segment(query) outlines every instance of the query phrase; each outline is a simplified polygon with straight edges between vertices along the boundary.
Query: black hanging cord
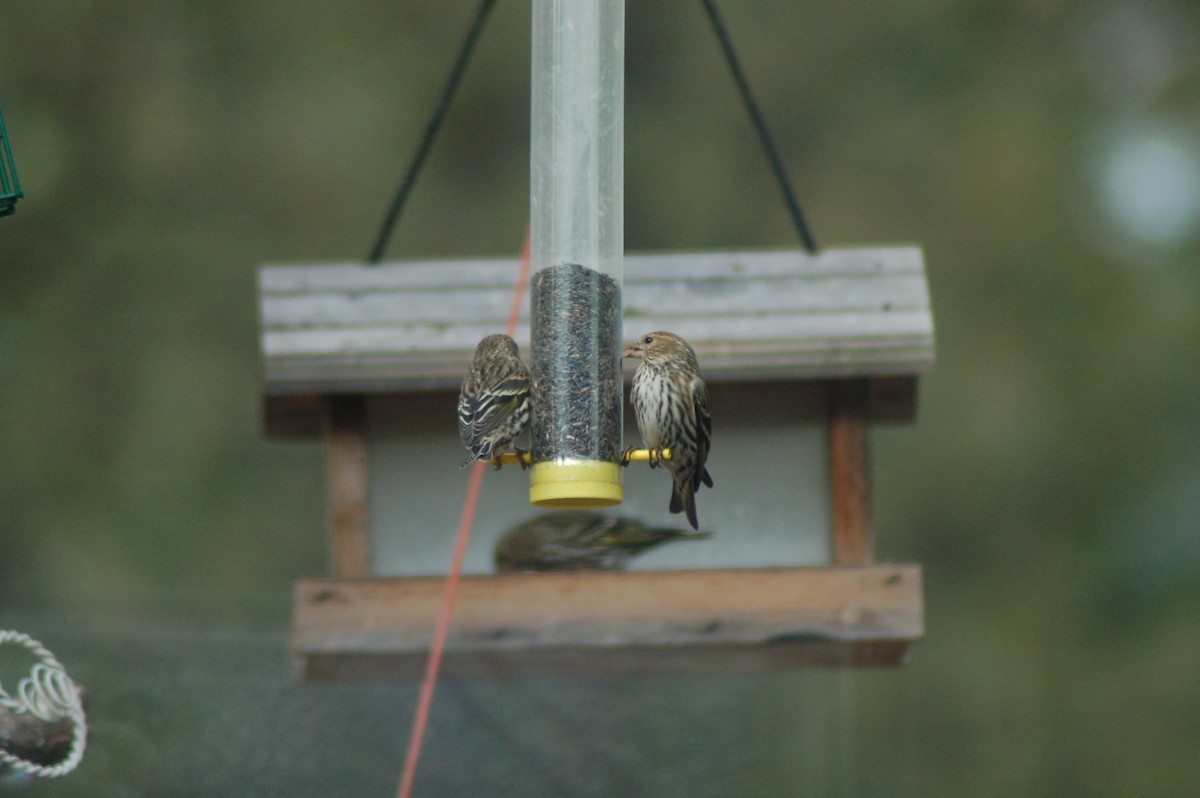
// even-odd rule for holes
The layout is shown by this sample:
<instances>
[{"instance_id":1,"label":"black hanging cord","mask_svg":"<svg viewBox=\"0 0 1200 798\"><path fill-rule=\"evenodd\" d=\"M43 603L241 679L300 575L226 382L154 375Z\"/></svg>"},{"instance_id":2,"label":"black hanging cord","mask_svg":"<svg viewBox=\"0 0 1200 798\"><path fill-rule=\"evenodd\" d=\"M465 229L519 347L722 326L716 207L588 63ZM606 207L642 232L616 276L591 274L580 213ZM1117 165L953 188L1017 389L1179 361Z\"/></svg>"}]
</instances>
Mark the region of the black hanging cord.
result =
<instances>
[{"instance_id":1,"label":"black hanging cord","mask_svg":"<svg viewBox=\"0 0 1200 798\"><path fill-rule=\"evenodd\" d=\"M427 124L417 150L387 212L377 238L367 258L367 263L376 264L381 261L390 238L443 121L451 101L479 38L495 0L481 0L447 81L439 97L437 106Z\"/></svg>"},{"instance_id":2,"label":"black hanging cord","mask_svg":"<svg viewBox=\"0 0 1200 798\"><path fill-rule=\"evenodd\" d=\"M717 37L740 94L770 161L772 169L783 193L785 202L797 232L806 250L812 255L818 250L815 241L806 223L781 159L768 131L765 120L753 96L747 80L736 55L728 30L719 14L715 0L701 0Z\"/></svg>"}]
</instances>

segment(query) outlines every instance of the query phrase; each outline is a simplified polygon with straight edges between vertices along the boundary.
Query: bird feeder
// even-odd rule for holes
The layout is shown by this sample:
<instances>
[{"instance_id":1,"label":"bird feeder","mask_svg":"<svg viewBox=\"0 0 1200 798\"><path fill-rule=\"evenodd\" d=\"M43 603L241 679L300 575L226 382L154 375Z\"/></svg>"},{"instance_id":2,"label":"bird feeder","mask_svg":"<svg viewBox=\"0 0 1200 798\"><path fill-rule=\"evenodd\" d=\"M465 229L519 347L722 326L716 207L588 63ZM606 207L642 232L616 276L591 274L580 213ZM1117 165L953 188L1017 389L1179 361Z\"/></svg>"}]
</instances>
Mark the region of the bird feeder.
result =
<instances>
[{"instance_id":1,"label":"bird feeder","mask_svg":"<svg viewBox=\"0 0 1200 798\"><path fill-rule=\"evenodd\" d=\"M717 487L698 496L701 524L713 537L645 555L627 572L493 575L491 548L504 530L532 514L524 474L513 466L486 475L443 663L446 673L688 671L759 667L897 664L924 629L919 565L874 563L869 436L873 425L911 422L916 415L917 379L933 365L933 327L922 256L916 247L829 249L814 257L798 250L626 255L625 314L643 330L669 328L693 343L709 386L714 432L709 465ZM479 338L502 327L519 272L516 259L360 264L267 265L259 270L264 426L270 439L324 440L328 468L330 576L299 581L295 594L292 654L298 679L419 677L431 637L465 487L454 415L458 389ZM679 522L666 512L669 478L633 463L626 469L622 512L658 525ZM514 337L528 354L530 326L524 315ZM625 441L638 441L631 411L625 411Z\"/></svg>"},{"instance_id":2,"label":"bird feeder","mask_svg":"<svg viewBox=\"0 0 1200 798\"><path fill-rule=\"evenodd\" d=\"M914 419L917 378L933 364L933 325L921 251L917 247L624 254L621 230L621 3L539 0L534 3L534 48L530 303L513 334L537 381L529 473L511 467L486 475L440 668L445 675L695 672L775 668L898 665L924 630L920 566L877 563L873 555L869 437L871 426ZM456 396L479 339L504 329L520 271L512 258L449 261L264 265L259 272L264 429L271 439L324 441L328 473L330 574L296 584L291 648L294 676L301 681L418 678L423 671L442 597L466 484L455 418ZM692 343L708 384L714 429L708 467L716 486L698 495L700 526L711 538L651 552L620 572L492 573L492 547L506 529L547 507L604 506L659 526L680 522L667 512L670 478L641 464L618 466L622 444L639 442L631 410L622 407L621 343L662 328Z\"/></svg>"},{"instance_id":3,"label":"bird feeder","mask_svg":"<svg viewBox=\"0 0 1200 798\"><path fill-rule=\"evenodd\" d=\"M0 110L0 216L6 216L14 213L17 200L23 196L16 170L8 135L5 127L2 110Z\"/></svg>"},{"instance_id":4,"label":"bird feeder","mask_svg":"<svg viewBox=\"0 0 1200 798\"><path fill-rule=\"evenodd\" d=\"M530 502L541 507L601 507L619 504L623 498L620 461L622 405L621 354L621 304L623 241L623 3L552 0L534 4L531 145L531 348L534 416L532 420Z\"/></svg>"}]
</instances>

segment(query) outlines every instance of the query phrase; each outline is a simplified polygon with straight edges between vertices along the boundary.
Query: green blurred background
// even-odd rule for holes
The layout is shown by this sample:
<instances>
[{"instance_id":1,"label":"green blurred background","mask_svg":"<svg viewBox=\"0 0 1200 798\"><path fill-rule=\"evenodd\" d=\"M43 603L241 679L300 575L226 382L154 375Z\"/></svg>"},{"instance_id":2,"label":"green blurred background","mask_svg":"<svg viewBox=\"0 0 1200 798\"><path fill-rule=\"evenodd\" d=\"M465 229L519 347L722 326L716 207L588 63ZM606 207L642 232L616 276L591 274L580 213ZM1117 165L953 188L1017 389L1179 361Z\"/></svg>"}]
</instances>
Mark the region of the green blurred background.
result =
<instances>
[{"instance_id":1,"label":"green blurred background","mask_svg":"<svg viewBox=\"0 0 1200 798\"><path fill-rule=\"evenodd\" d=\"M724 3L729 26L819 241L827 246L917 241L926 253L937 328L938 370L922 382L920 422L875 434L879 557L924 564L928 634L902 671L640 679L444 682L436 695L418 795L1194 796L1200 793L1200 302L1200 9L1184 1ZM291 582L326 569L321 448L263 441L258 428L255 269L263 261L359 260L365 256L458 47L476 3L64 2L16 0L0 8L0 96L26 197L0 229L0 624L41 638L88 689L93 738L80 770L60 781L13 788L40 795L389 795L396 789L416 686L293 686L285 678ZM794 246L795 235L698 3L629 3L627 17L626 245L631 250ZM392 257L516 255L528 211L529 4L499 2L388 255Z\"/></svg>"}]
</instances>

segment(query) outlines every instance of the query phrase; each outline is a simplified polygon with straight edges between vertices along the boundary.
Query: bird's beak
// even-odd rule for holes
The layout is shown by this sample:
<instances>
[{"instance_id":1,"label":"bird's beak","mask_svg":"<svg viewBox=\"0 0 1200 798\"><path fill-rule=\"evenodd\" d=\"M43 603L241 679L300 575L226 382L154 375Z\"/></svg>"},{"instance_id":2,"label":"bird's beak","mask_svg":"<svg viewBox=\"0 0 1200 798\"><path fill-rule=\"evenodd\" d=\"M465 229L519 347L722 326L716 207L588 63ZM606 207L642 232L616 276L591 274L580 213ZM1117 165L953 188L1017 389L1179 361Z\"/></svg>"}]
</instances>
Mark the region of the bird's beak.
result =
<instances>
[{"instance_id":1,"label":"bird's beak","mask_svg":"<svg viewBox=\"0 0 1200 798\"><path fill-rule=\"evenodd\" d=\"M623 354L623 358L641 358L643 350L641 346L637 344L632 344L624 348Z\"/></svg>"}]
</instances>

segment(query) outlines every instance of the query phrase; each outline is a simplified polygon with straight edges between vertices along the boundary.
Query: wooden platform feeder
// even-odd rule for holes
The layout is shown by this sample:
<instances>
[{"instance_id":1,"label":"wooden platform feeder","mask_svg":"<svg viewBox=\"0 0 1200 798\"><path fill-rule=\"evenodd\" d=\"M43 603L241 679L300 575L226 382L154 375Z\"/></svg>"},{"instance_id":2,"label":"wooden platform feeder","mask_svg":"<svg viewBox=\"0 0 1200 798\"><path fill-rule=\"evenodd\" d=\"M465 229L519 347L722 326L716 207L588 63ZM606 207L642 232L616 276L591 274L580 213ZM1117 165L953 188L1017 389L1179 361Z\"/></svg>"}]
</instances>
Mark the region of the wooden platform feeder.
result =
<instances>
[{"instance_id":1,"label":"wooden platform feeder","mask_svg":"<svg viewBox=\"0 0 1200 798\"><path fill-rule=\"evenodd\" d=\"M713 537L654 550L624 572L493 575L491 547L506 527L541 511L528 505L528 477L514 466L487 475L443 662L445 675L707 671L780 667L897 665L924 632L920 566L874 563L868 430L872 423L906 423L915 417L917 375L931 368L934 356L932 320L921 252L915 247L828 250L814 257L795 250L625 256L624 339L666 328L693 342L710 388L714 431L709 467L717 486L698 495L700 521ZM467 479L455 422L457 392L477 340L503 328L518 271L516 261L478 260L417 263L268 265L260 270L264 428L271 439L324 439L327 452L331 573L296 585L292 645L294 676L301 681L418 678L430 644ZM612 510L656 523L682 524L668 513L669 477L635 463L624 471L625 503ZM625 441L640 443L629 407L625 409ZM515 337L528 356L529 321L524 317Z\"/></svg>"}]
</instances>

